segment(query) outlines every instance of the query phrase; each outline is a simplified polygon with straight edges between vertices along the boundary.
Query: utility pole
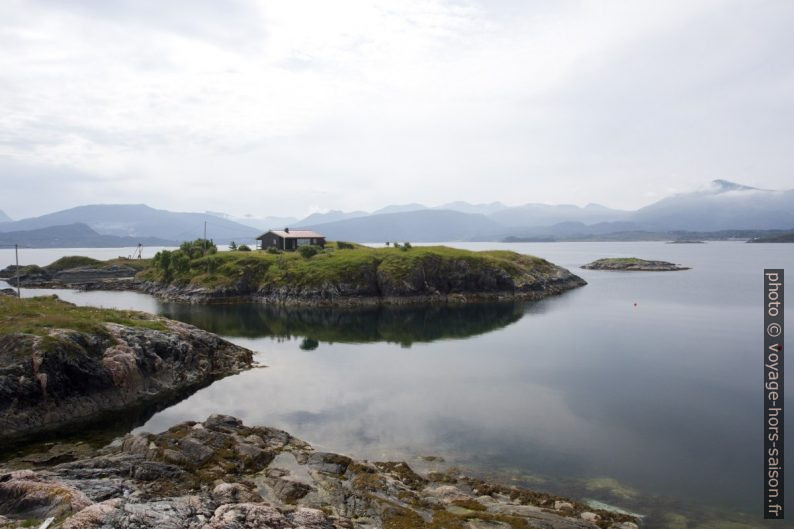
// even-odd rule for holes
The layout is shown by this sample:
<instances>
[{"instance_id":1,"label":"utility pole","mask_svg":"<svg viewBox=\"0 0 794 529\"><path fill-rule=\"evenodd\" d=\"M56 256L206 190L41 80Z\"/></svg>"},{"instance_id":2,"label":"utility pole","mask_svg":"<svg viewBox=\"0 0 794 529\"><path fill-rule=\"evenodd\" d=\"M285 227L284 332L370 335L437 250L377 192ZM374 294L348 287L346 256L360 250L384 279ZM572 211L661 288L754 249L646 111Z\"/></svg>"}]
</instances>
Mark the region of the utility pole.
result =
<instances>
[{"instance_id":1,"label":"utility pole","mask_svg":"<svg viewBox=\"0 0 794 529\"><path fill-rule=\"evenodd\" d=\"M205 219L204 224L204 239L203 241L204 253L206 256L207 246L207 232L206 234L207 226L207 222ZM207 260L207 273L209 276L210 272L210 262L208 258Z\"/></svg>"},{"instance_id":2,"label":"utility pole","mask_svg":"<svg viewBox=\"0 0 794 529\"><path fill-rule=\"evenodd\" d=\"M18 248L18 244L15 244L15 253L16 267L15 271L17 291L18 298L21 299L20 286L19 269Z\"/></svg>"}]
</instances>

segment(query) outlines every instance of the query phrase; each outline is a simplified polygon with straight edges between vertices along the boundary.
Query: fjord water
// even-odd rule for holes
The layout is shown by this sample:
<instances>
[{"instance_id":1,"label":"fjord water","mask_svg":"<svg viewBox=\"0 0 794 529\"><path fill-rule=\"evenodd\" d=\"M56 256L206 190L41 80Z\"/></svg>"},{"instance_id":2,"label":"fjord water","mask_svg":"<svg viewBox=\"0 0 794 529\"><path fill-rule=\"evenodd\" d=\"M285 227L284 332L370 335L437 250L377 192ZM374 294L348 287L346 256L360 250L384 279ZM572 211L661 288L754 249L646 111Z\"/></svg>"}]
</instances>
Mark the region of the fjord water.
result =
<instances>
[{"instance_id":1,"label":"fjord water","mask_svg":"<svg viewBox=\"0 0 794 529\"><path fill-rule=\"evenodd\" d=\"M648 526L666 526L661 513L675 510L696 518L704 515L691 505L751 513L747 520L759 521L762 485L762 270L794 264L794 245L717 242L702 244L667 244L658 242L592 243L453 243L449 245L473 249L509 249L542 257L573 270L589 282L587 286L537 302L492 303L462 306L343 309L288 309L255 305L200 306L163 303L136 293L58 291L60 296L75 303L147 310L195 324L258 352L256 360L268 366L219 381L153 416L140 429L158 432L181 420L202 419L212 413L228 413L249 422L280 427L324 449L372 459L414 458L433 454L470 468L494 470L537 488L603 501L648 515ZM579 266L597 258L615 256L670 260L693 268L682 272L618 272L581 270ZM24 258L43 264L74 249L38 258L35 250L24 250ZM14 254L1 251L0 266L8 265ZM794 329L792 308L785 319L789 329ZM792 454L791 434L785 448Z\"/></svg>"}]
</instances>

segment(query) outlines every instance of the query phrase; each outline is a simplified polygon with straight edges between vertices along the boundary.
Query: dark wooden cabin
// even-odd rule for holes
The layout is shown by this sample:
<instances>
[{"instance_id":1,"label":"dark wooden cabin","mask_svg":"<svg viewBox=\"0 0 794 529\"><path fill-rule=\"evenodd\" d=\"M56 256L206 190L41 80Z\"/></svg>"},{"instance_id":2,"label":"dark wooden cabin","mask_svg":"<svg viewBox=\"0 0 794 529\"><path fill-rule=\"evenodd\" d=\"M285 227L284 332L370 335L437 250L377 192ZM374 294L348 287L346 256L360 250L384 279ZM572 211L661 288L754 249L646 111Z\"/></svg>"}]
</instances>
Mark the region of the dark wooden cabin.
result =
<instances>
[{"instance_id":1,"label":"dark wooden cabin","mask_svg":"<svg viewBox=\"0 0 794 529\"><path fill-rule=\"evenodd\" d=\"M260 241L260 249L264 250L271 248L290 251L302 246L314 245L324 247L326 240L324 236L316 232L309 230L292 230L286 228L283 230L270 230L256 238Z\"/></svg>"}]
</instances>

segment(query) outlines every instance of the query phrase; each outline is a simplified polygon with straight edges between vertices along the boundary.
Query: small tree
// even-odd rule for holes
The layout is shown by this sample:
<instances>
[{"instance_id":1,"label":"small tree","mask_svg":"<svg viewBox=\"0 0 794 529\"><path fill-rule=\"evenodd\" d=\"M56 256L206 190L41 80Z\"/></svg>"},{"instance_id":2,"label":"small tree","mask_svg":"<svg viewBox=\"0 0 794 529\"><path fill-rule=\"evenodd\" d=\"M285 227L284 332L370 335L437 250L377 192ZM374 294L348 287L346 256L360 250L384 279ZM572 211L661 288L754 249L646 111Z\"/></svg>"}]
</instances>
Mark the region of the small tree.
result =
<instances>
[{"instance_id":1,"label":"small tree","mask_svg":"<svg viewBox=\"0 0 794 529\"><path fill-rule=\"evenodd\" d=\"M385 244L387 247L390 246L390 242L388 241L386 241Z\"/></svg>"},{"instance_id":2,"label":"small tree","mask_svg":"<svg viewBox=\"0 0 794 529\"><path fill-rule=\"evenodd\" d=\"M238 252L239 251L251 252L251 248L247 245L245 244L242 244L237 247Z\"/></svg>"},{"instance_id":3,"label":"small tree","mask_svg":"<svg viewBox=\"0 0 794 529\"><path fill-rule=\"evenodd\" d=\"M171 263L174 271L180 274L188 272L190 268L190 260L188 256L181 251L179 250L172 253L171 259Z\"/></svg>"},{"instance_id":4,"label":"small tree","mask_svg":"<svg viewBox=\"0 0 794 529\"><path fill-rule=\"evenodd\" d=\"M400 248L403 251L407 251L412 247L410 243L411 242L404 242Z\"/></svg>"},{"instance_id":5,"label":"small tree","mask_svg":"<svg viewBox=\"0 0 794 529\"><path fill-rule=\"evenodd\" d=\"M166 271L170 269L171 262L172 252L168 250L163 250L156 253L153 261L156 267L163 271Z\"/></svg>"},{"instance_id":6,"label":"small tree","mask_svg":"<svg viewBox=\"0 0 794 529\"><path fill-rule=\"evenodd\" d=\"M229 249L232 251L234 251L238 250L238 247L235 241L231 241L229 245Z\"/></svg>"}]
</instances>

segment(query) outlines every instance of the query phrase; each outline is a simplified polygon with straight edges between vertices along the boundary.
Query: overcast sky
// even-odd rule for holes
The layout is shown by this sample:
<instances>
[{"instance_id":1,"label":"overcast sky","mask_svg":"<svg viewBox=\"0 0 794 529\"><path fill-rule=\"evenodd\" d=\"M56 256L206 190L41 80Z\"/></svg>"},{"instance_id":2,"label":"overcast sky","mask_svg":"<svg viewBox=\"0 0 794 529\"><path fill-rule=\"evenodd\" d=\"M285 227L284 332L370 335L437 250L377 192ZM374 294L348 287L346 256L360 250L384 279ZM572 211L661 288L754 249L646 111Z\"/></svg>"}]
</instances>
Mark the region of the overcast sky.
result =
<instances>
[{"instance_id":1,"label":"overcast sky","mask_svg":"<svg viewBox=\"0 0 794 529\"><path fill-rule=\"evenodd\" d=\"M87 203L142 203L173 210L297 216L326 209L369 210L395 203L416 202L434 205L453 200L601 204L634 209L671 193L704 186L710 179L723 178L765 188L794 188L794 3L788 0L572 1L545 0L435 1L73 0L5 1L0 2L0 209L17 218Z\"/></svg>"}]
</instances>

